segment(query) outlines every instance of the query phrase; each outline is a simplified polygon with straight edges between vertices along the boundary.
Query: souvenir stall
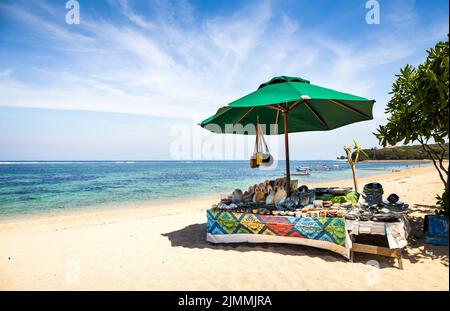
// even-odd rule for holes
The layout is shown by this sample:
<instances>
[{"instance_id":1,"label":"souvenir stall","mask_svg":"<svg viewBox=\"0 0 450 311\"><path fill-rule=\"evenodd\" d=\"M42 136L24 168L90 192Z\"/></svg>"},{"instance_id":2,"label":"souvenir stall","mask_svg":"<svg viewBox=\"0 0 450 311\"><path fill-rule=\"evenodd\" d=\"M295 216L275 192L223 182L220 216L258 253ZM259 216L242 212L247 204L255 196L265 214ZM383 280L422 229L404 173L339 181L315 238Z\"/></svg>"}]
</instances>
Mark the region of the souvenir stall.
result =
<instances>
[{"instance_id":1,"label":"souvenir stall","mask_svg":"<svg viewBox=\"0 0 450 311\"><path fill-rule=\"evenodd\" d=\"M214 243L279 243L305 245L330 250L352 260L354 252L362 252L399 258L399 267L402 268L401 255L401 249L406 246L406 241L409 229L408 221L406 217L408 205L400 201L394 193L385 200L382 199L382 186L378 184L367 184L361 194L354 192L351 187L345 188L334 187L309 189L306 185L297 187L297 181L293 181L293 186L290 196L284 189L285 177L271 181L267 180L263 183L251 186L245 191L238 189L234 190L230 195L222 197L220 202L207 211L207 241ZM381 235L386 237L389 247L378 246L356 243L356 237L361 234L370 235Z\"/></svg>"},{"instance_id":2,"label":"souvenir stall","mask_svg":"<svg viewBox=\"0 0 450 311\"><path fill-rule=\"evenodd\" d=\"M360 221L401 221L404 210L397 212L391 209L398 206L405 209L405 205L381 201L370 201L378 192L368 186L366 193L358 193L349 188L322 188L310 189L305 185L299 187L298 182L291 181L288 134L294 132L327 131L353 123L373 119L372 110L375 101L311 84L308 80L298 77L278 76L260 85L258 89L222 107L212 116L200 123L202 127L218 134L236 134L249 135L247 131L239 131L236 125L254 125L256 138L254 155L250 158L250 168L256 168L271 164L273 160L264 140L261 125L270 125L271 130L263 134L272 135L284 134L286 177L275 180L267 180L260 184L250 186L247 190L236 189L230 194L221 198L220 202L207 211L207 240L214 243L259 242L302 244L331 250L349 258L353 252L352 241L361 231ZM391 226L383 226L386 232L390 230ZM359 248L359 252L367 249Z\"/></svg>"},{"instance_id":3,"label":"souvenir stall","mask_svg":"<svg viewBox=\"0 0 450 311\"><path fill-rule=\"evenodd\" d=\"M344 217L346 204L334 204L330 201L316 199L316 190L308 190L305 185L299 189L293 189L289 197L284 189L285 177L272 181L266 181L260 185L254 185L244 192L237 188L229 197L222 199L220 203L207 211L207 240L213 243L234 243L241 242L258 243L262 242L296 244L306 245L330 250L349 258L351 246L351 240L346 228ZM348 195L351 201L352 195Z\"/></svg>"}]
</instances>

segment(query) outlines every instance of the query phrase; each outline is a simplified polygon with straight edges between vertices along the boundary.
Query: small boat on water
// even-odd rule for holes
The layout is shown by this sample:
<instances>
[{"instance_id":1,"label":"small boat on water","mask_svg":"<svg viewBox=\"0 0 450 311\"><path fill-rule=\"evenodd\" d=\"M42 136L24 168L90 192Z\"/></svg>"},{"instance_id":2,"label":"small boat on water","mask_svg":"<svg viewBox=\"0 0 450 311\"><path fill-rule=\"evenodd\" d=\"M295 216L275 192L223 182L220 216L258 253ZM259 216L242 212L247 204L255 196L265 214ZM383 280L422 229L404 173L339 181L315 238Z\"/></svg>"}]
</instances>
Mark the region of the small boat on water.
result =
<instances>
[{"instance_id":1,"label":"small boat on water","mask_svg":"<svg viewBox=\"0 0 450 311\"><path fill-rule=\"evenodd\" d=\"M342 170L343 168L342 166L338 165L321 165L314 167L314 170L321 171L327 171L338 170Z\"/></svg>"},{"instance_id":2,"label":"small boat on water","mask_svg":"<svg viewBox=\"0 0 450 311\"><path fill-rule=\"evenodd\" d=\"M295 175L310 175L310 171L311 171L309 167L303 167L301 166L296 168L296 172Z\"/></svg>"}]
</instances>

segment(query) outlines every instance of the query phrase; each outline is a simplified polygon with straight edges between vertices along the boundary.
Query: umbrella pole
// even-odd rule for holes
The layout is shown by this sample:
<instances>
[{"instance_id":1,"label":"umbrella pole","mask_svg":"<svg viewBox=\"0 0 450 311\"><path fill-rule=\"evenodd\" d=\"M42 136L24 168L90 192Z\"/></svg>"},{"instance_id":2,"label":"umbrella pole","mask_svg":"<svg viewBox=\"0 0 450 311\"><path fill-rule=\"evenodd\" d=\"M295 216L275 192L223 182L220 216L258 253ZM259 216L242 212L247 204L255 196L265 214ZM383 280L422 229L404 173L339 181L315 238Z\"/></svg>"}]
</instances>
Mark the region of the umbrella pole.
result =
<instances>
[{"instance_id":1,"label":"umbrella pole","mask_svg":"<svg viewBox=\"0 0 450 311\"><path fill-rule=\"evenodd\" d=\"M288 133L288 125L287 127L288 121L288 111L283 111L283 117L285 140L285 149L286 169L286 180L287 178L286 189L287 195L289 196L291 191L290 180L290 171L289 152Z\"/></svg>"}]
</instances>

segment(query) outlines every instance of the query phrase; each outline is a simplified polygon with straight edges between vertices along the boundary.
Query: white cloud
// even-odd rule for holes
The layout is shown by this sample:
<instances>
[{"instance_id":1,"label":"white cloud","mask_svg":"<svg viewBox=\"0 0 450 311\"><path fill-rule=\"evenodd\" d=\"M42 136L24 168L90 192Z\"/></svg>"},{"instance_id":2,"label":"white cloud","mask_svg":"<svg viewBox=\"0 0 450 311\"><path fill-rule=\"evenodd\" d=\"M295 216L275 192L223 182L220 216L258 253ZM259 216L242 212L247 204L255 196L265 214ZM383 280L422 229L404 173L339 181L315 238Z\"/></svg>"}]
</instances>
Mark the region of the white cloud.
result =
<instances>
[{"instance_id":1,"label":"white cloud","mask_svg":"<svg viewBox=\"0 0 450 311\"><path fill-rule=\"evenodd\" d=\"M0 78L9 78L14 70L10 68L6 68L8 69L0 70Z\"/></svg>"},{"instance_id":2,"label":"white cloud","mask_svg":"<svg viewBox=\"0 0 450 311\"><path fill-rule=\"evenodd\" d=\"M136 14L133 10L129 5L127 0L119 0L119 3L122 9L123 14L131 21L137 25L138 26L147 29L151 29L155 27L151 22L147 21L145 17L141 15Z\"/></svg>"},{"instance_id":3,"label":"white cloud","mask_svg":"<svg viewBox=\"0 0 450 311\"><path fill-rule=\"evenodd\" d=\"M27 66L18 66L0 62L0 106L30 107L127 113L185 119L183 123L194 124L215 112L217 108L255 89L262 82L276 75L299 75L316 84L375 99L374 120L327 132L302 133L291 135L291 158L316 159L333 158L339 155L343 145L356 138L367 148L377 143L372 133L377 125L384 122L384 108L395 73L407 63L415 63L423 60L425 50L448 33L448 18L431 22L426 26L419 23L410 2L403 17L402 6L394 8L389 15L383 15L380 28L371 28L373 32L362 32L369 35L337 39L324 31L320 23L314 28L303 26L307 16L291 17L271 1L256 1L248 6L226 15L200 15L188 2L182 1L173 6L167 1L153 2L150 7L139 10L132 5L136 2L122 0L109 0L111 10L124 18L111 20L106 16L91 16L82 10L81 25L73 26L64 25L63 11L43 1L14 4L0 4L0 10L22 25L31 47L47 48L48 55L28 53ZM128 124L123 130L124 141L137 140L131 144L140 152L143 130ZM147 129L145 135L157 141L158 152L167 147L161 139L161 133ZM275 137L270 140L271 150L282 157L283 139ZM78 139L81 144L97 144L82 134ZM248 137L235 137L238 146L248 144ZM322 143L327 148L308 148ZM139 157L146 158L150 154L145 152ZM392 27L382 28L386 24L396 24ZM224 138L212 135L217 141ZM109 140L107 135L101 139Z\"/></svg>"},{"instance_id":4,"label":"white cloud","mask_svg":"<svg viewBox=\"0 0 450 311\"><path fill-rule=\"evenodd\" d=\"M40 10L24 5L2 5L2 8L49 46L49 53L67 58L67 63L57 67L36 62L35 68L19 68L37 81L19 79L5 69L0 68L0 105L119 112L159 116L202 119L215 112L218 107L255 89L259 84L275 75L285 74L302 76L317 84L373 98L378 99L380 72L378 68L406 59L417 51L417 45L430 42L426 31L418 32L412 30L399 33L381 33L365 40L356 41L331 39L318 28L314 29L303 29L301 19L292 19L278 12L274 14L275 6L269 1L262 1L225 16L208 16L194 23L195 10L184 1L179 7L171 7L164 3L159 3L160 15L149 18L144 12L136 13L130 1L110 1L113 9L119 9L130 23L122 23L83 14L81 25L71 26L63 24L53 8L45 3L40 3ZM414 14L408 14L408 24L414 18ZM435 26L438 32L443 29Z\"/></svg>"},{"instance_id":5,"label":"white cloud","mask_svg":"<svg viewBox=\"0 0 450 311\"><path fill-rule=\"evenodd\" d=\"M389 25L395 29L406 30L417 25L418 18L415 8L416 0L397 0L390 3L388 9L381 3L382 18L382 22L389 23Z\"/></svg>"}]
</instances>

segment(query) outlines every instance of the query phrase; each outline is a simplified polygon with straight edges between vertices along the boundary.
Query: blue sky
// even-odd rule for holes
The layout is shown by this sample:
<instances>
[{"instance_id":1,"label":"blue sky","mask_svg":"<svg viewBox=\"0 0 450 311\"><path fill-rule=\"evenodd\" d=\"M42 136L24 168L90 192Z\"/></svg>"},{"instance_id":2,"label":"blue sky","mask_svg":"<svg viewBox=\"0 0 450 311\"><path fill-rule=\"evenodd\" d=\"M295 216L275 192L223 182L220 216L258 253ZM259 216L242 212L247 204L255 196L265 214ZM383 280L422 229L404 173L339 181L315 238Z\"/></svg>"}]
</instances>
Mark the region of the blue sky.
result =
<instances>
[{"instance_id":1,"label":"blue sky","mask_svg":"<svg viewBox=\"0 0 450 311\"><path fill-rule=\"evenodd\" d=\"M407 64L417 65L425 59L427 49L446 37L448 32L448 1L416 1L404 0L380 1L380 25L367 25L365 1L258 1L195 1L79 0L81 24L76 25L65 24L66 0L42 1L3 1L0 5L0 160L31 160L174 159L174 145L181 140L176 129L186 128L182 141L188 141L194 149L192 141L206 139L209 144L227 144L220 135L213 136L195 125L229 102L256 89L258 85L276 75L291 75L305 78L316 84L377 100L374 110L374 120L351 125L329 132L301 133L290 135L291 159L330 159L342 154L342 146L356 139L365 147L377 146L377 141L372 134L377 126L385 122L384 108L389 98L389 91L399 69ZM270 137L270 146L278 157L283 157L282 137ZM193 151L183 154L183 158L220 158L222 154L204 154ZM247 159L252 148L249 137L235 137L233 143L245 145L250 150L239 157Z\"/></svg>"}]
</instances>

